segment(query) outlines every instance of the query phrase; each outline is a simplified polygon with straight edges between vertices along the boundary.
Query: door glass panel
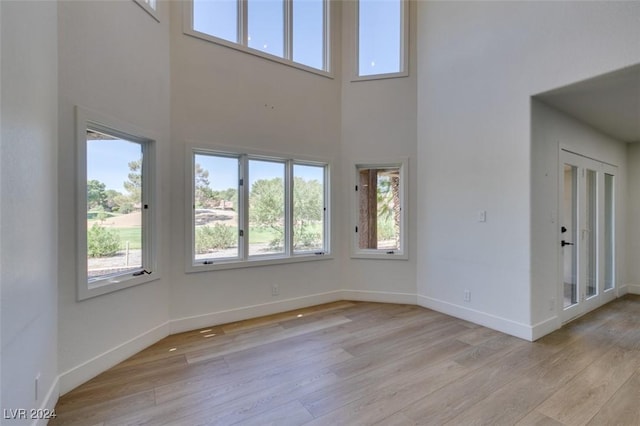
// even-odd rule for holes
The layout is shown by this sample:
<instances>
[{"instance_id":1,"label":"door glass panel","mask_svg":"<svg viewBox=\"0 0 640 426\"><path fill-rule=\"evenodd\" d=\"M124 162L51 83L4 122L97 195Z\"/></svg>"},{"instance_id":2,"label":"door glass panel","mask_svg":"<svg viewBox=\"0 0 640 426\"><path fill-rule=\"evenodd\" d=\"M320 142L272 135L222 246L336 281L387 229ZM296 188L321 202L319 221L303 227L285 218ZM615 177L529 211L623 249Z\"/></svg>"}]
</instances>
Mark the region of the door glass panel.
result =
<instances>
[{"instance_id":1,"label":"door glass panel","mask_svg":"<svg viewBox=\"0 0 640 426\"><path fill-rule=\"evenodd\" d=\"M586 250L587 269L586 292L586 298L591 297L597 294L597 209L597 176L595 171L591 170L586 170L586 212L584 235L584 242Z\"/></svg>"},{"instance_id":2,"label":"door glass panel","mask_svg":"<svg viewBox=\"0 0 640 426\"><path fill-rule=\"evenodd\" d=\"M564 243L572 243L576 241L577 214L577 167L565 163L564 168L564 188L563 192L564 202L563 220L565 231L562 235ZM563 276L564 278L563 307L566 308L577 303L577 245L564 245L563 249L564 269Z\"/></svg>"},{"instance_id":3,"label":"door glass panel","mask_svg":"<svg viewBox=\"0 0 640 426\"><path fill-rule=\"evenodd\" d=\"M605 174L604 179L604 260L604 286L605 290L614 288L615 276L615 257L614 243L615 239L614 234L614 176L609 174Z\"/></svg>"}]
</instances>

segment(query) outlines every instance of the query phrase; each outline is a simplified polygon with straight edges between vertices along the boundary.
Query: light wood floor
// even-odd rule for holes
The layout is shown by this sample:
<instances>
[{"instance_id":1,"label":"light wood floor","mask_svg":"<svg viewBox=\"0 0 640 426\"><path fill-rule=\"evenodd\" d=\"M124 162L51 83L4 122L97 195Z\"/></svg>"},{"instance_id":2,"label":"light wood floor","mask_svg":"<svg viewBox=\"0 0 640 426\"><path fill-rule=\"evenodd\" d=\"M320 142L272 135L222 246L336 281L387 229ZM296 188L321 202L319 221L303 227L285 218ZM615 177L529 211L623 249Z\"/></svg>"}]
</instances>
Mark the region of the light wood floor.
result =
<instances>
[{"instance_id":1,"label":"light wood floor","mask_svg":"<svg viewBox=\"0 0 640 426\"><path fill-rule=\"evenodd\" d=\"M536 342L531 343L416 306L350 302L341 302L170 336L60 398L56 409L59 417L49 425L185 425L340 425L375 424L386 425L480 425L640 425L640 296L628 295L578 320Z\"/></svg>"}]
</instances>

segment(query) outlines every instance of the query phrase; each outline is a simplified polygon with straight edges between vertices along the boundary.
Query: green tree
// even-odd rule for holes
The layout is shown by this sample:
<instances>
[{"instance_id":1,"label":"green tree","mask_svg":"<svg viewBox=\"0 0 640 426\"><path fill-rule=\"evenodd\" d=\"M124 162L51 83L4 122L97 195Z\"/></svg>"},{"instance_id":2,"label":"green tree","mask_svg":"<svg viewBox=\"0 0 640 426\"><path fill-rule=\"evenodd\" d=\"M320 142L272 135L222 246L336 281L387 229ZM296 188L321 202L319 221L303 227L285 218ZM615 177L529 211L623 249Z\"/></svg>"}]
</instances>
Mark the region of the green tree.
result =
<instances>
[{"instance_id":1,"label":"green tree","mask_svg":"<svg viewBox=\"0 0 640 426\"><path fill-rule=\"evenodd\" d=\"M215 202L216 202L215 193L210 187L209 175L209 171L203 168L200 164L196 163L195 166L195 200L196 208L209 208L213 207Z\"/></svg>"},{"instance_id":2,"label":"green tree","mask_svg":"<svg viewBox=\"0 0 640 426\"><path fill-rule=\"evenodd\" d=\"M122 184L129 194L129 199L132 204L140 204L142 200L142 159L138 159L140 160L128 162L128 166L130 170L128 176L128 180Z\"/></svg>"},{"instance_id":3,"label":"green tree","mask_svg":"<svg viewBox=\"0 0 640 426\"><path fill-rule=\"evenodd\" d=\"M95 209L99 207L106 208L107 202L107 197L106 188L105 184L97 180L88 180L87 183L87 209L91 210Z\"/></svg>"},{"instance_id":4,"label":"green tree","mask_svg":"<svg viewBox=\"0 0 640 426\"><path fill-rule=\"evenodd\" d=\"M315 248L322 242L322 232L319 224L322 220L324 215L323 188L321 183L316 180L308 181L297 176L294 180L293 197L293 225L294 249ZM284 187L282 178L257 180L251 188L249 199L249 218L251 226L272 230L274 237L270 243L271 247L281 247L284 242Z\"/></svg>"},{"instance_id":5,"label":"green tree","mask_svg":"<svg viewBox=\"0 0 640 426\"><path fill-rule=\"evenodd\" d=\"M322 238L322 232L318 225L324 216L324 208L323 185L316 180L306 180L299 177L295 177L293 191L293 217L294 221L293 225L294 249L303 249L316 248L321 244Z\"/></svg>"}]
</instances>

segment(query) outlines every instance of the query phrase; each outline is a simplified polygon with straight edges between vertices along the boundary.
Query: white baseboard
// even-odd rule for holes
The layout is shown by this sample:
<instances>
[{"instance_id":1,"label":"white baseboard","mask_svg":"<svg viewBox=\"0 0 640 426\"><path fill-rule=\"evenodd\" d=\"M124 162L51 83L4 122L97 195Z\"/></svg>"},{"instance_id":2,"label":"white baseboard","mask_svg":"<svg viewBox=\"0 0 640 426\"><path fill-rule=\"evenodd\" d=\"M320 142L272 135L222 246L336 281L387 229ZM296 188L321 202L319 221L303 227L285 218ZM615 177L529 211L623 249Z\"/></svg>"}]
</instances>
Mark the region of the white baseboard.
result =
<instances>
[{"instance_id":1,"label":"white baseboard","mask_svg":"<svg viewBox=\"0 0 640 426\"><path fill-rule=\"evenodd\" d=\"M59 394L63 395L76 387L128 358L138 352L146 348L169 335L169 322L165 322L97 356L59 375Z\"/></svg>"},{"instance_id":2,"label":"white baseboard","mask_svg":"<svg viewBox=\"0 0 640 426\"><path fill-rule=\"evenodd\" d=\"M626 286L627 290L627 293L638 295L640 295L640 285L627 284Z\"/></svg>"},{"instance_id":3,"label":"white baseboard","mask_svg":"<svg viewBox=\"0 0 640 426\"><path fill-rule=\"evenodd\" d=\"M469 321L486 327L530 341L534 340L533 328L529 325L502 318L494 315L453 304L429 297L418 295L417 297L418 305L430 309L455 317Z\"/></svg>"},{"instance_id":4,"label":"white baseboard","mask_svg":"<svg viewBox=\"0 0 640 426\"><path fill-rule=\"evenodd\" d=\"M342 291L339 290L330 292L301 297L272 302L199 315L172 320L170 322L170 334L194 330L199 328L238 321L303 308L320 304L343 300Z\"/></svg>"},{"instance_id":5,"label":"white baseboard","mask_svg":"<svg viewBox=\"0 0 640 426\"><path fill-rule=\"evenodd\" d=\"M387 303L407 304L416 305L417 303L417 294L402 293L371 291L349 290L342 290L342 298L346 300Z\"/></svg>"},{"instance_id":6,"label":"white baseboard","mask_svg":"<svg viewBox=\"0 0 640 426\"><path fill-rule=\"evenodd\" d=\"M59 375L54 381L50 387L40 407L39 407L41 411L50 413L54 412L55 407L57 403L59 394ZM46 426L50 419L41 419L37 419L33 421L32 426Z\"/></svg>"},{"instance_id":7,"label":"white baseboard","mask_svg":"<svg viewBox=\"0 0 640 426\"><path fill-rule=\"evenodd\" d=\"M534 341L562 327L562 323L559 317L555 316L553 317L535 324L531 328L531 341Z\"/></svg>"}]
</instances>

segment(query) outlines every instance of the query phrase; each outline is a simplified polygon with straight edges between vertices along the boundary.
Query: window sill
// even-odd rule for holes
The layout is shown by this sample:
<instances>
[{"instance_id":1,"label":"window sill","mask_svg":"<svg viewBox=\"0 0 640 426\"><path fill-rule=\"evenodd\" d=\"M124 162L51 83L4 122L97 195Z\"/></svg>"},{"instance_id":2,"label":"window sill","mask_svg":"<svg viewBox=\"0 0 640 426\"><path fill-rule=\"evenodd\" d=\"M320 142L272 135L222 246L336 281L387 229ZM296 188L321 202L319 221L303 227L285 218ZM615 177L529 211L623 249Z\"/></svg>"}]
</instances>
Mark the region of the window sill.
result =
<instances>
[{"instance_id":1,"label":"window sill","mask_svg":"<svg viewBox=\"0 0 640 426\"><path fill-rule=\"evenodd\" d=\"M260 258L249 260L223 260L210 264L206 264L200 263L187 265L185 273L191 273L212 271L264 266L287 264L314 261L333 260L333 254L324 254L320 255L312 254L305 254L288 257L266 258Z\"/></svg>"},{"instance_id":2,"label":"window sill","mask_svg":"<svg viewBox=\"0 0 640 426\"><path fill-rule=\"evenodd\" d=\"M132 274L117 276L102 280L87 284L86 287L80 287L78 290L77 300L80 301L132 287L158 280L162 277L155 271L154 273L147 275L133 276Z\"/></svg>"},{"instance_id":3,"label":"window sill","mask_svg":"<svg viewBox=\"0 0 640 426\"><path fill-rule=\"evenodd\" d=\"M381 251L371 251L369 252L358 252L352 253L350 257L353 259L363 259L386 260L408 260L409 258L408 254L400 252L388 253Z\"/></svg>"},{"instance_id":4,"label":"window sill","mask_svg":"<svg viewBox=\"0 0 640 426\"><path fill-rule=\"evenodd\" d=\"M357 76L352 77L351 82L355 83L358 82L378 80L391 79L408 77L409 75L408 71L403 71L403 72L380 74L369 75Z\"/></svg>"}]
</instances>

